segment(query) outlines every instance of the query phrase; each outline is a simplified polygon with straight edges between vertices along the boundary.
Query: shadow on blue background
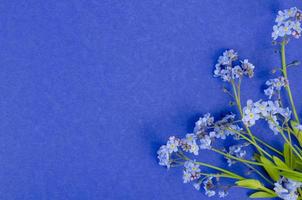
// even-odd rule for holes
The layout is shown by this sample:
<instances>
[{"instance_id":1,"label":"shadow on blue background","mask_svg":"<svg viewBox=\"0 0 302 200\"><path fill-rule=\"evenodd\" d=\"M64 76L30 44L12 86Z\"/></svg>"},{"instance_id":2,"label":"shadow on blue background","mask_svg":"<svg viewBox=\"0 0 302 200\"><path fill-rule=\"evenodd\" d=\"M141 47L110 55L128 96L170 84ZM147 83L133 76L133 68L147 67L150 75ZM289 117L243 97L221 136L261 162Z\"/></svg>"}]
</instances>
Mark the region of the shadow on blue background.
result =
<instances>
[{"instance_id":1,"label":"shadow on blue background","mask_svg":"<svg viewBox=\"0 0 302 200\"><path fill-rule=\"evenodd\" d=\"M194 123L200 114L210 112L217 116L228 109L229 98L221 92L222 82L212 77L213 67L219 54L226 48L233 48L238 51L241 58L247 58L257 66L254 79L243 84L244 101L249 98L256 100L264 97L260 88L266 79L273 76L268 72L280 63L278 55L274 54L274 48L271 44L271 32L277 10L295 6L302 7L301 1L256 0L252 1L226 0L178 1L99 1L95 0L51 1L10 1L1 1L0 8L0 53L1 57L0 92L0 199L115 199L143 199L147 200L160 199L178 200L185 199L207 199L202 193L196 191L191 185L182 183L181 169L167 171L163 168L157 165L156 152L159 146L165 142L170 135L182 136L186 133L192 131ZM302 68L292 68L289 74L297 102L300 115L302 110L300 92ZM301 58L302 40L290 44L288 51L288 61ZM233 189L228 199L238 200L247 199L245 190ZM202 154L203 161L224 165L221 158ZM260 128L257 133L260 137L273 140L276 145L280 144L279 138L272 139L272 133L263 133Z\"/></svg>"}]
</instances>

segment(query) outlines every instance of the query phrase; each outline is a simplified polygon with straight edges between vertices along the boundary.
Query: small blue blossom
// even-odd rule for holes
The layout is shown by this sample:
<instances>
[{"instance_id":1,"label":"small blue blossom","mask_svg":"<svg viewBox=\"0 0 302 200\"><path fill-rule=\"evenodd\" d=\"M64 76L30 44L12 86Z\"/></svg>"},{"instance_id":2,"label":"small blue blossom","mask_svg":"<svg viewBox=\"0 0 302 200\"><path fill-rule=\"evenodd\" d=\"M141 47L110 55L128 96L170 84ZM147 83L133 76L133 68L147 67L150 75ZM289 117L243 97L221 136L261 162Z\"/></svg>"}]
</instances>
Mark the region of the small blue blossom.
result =
<instances>
[{"instance_id":1,"label":"small blue blossom","mask_svg":"<svg viewBox=\"0 0 302 200\"><path fill-rule=\"evenodd\" d=\"M159 165L166 166L168 168L170 168L171 164L170 158L170 154L168 149L166 145L162 145L158 151L157 150L158 157L157 157L159 160Z\"/></svg>"},{"instance_id":2,"label":"small blue blossom","mask_svg":"<svg viewBox=\"0 0 302 200\"><path fill-rule=\"evenodd\" d=\"M201 182L197 182L193 184L193 186L196 190L200 190L201 186Z\"/></svg>"},{"instance_id":3,"label":"small blue blossom","mask_svg":"<svg viewBox=\"0 0 302 200\"><path fill-rule=\"evenodd\" d=\"M274 190L277 195L281 198L285 200L297 200L298 198L298 196L297 189L301 187L302 185L302 183L300 182L294 181L290 179L288 179L284 177L282 177L279 181L274 184L275 185Z\"/></svg>"},{"instance_id":4,"label":"small blue blossom","mask_svg":"<svg viewBox=\"0 0 302 200\"><path fill-rule=\"evenodd\" d=\"M271 110L270 109L269 103L265 101L258 101L254 103L255 109L254 107L255 112L259 113L264 117L268 117L270 113Z\"/></svg>"},{"instance_id":5,"label":"small blue blossom","mask_svg":"<svg viewBox=\"0 0 302 200\"><path fill-rule=\"evenodd\" d=\"M157 152L159 161L159 165L165 166L170 169L172 161L170 159L171 155L173 152L177 152L180 145L180 139L179 139L174 136L170 136L168 140L166 145L162 145L160 148Z\"/></svg>"},{"instance_id":6,"label":"small blue blossom","mask_svg":"<svg viewBox=\"0 0 302 200\"><path fill-rule=\"evenodd\" d=\"M274 94L275 95L279 93L282 88L283 87L284 87L288 84L288 80L283 77L279 77L277 78L271 79L267 81L266 82L266 86L267 84L268 88L264 90L265 95L269 97L270 100Z\"/></svg>"},{"instance_id":7,"label":"small blue blossom","mask_svg":"<svg viewBox=\"0 0 302 200\"><path fill-rule=\"evenodd\" d=\"M200 149L211 149L211 145L212 141L209 135L205 135L204 137L200 139L200 147L199 145Z\"/></svg>"},{"instance_id":8,"label":"small blue blossom","mask_svg":"<svg viewBox=\"0 0 302 200\"><path fill-rule=\"evenodd\" d=\"M230 146L229 149L228 154L229 154L238 158L244 158L246 155L246 150L245 152L244 147L246 147L250 144L249 143L245 143L243 144L239 144ZM226 156L227 162L229 167L236 163L236 161L231 159L227 157Z\"/></svg>"},{"instance_id":9,"label":"small blue blossom","mask_svg":"<svg viewBox=\"0 0 302 200\"><path fill-rule=\"evenodd\" d=\"M210 113L206 113L203 117L200 117L198 121L195 123L194 132L197 135L203 134L207 128L208 126L212 126L214 122L214 117L211 116Z\"/></svg>"},{"instance_id":10,"label":"small blue blossom","mask_svg":"<svg viewBox=\"0 0 302 200\"><path fill-rule=\"evenodd\" d=\"M279 107L278 110L278 114L280 114L284 119L284 121L288 121L290 119L292 111L291 113L291 110L287 107L288 108L283 108Z\"/></svg>"},{"instance_id":11,"label":"small blue blossom","mask_svg":"<svg viewBox=\"0 0 302 200\"><path fill-rule=\"evenodd\" d=\"M191 133L192 134L186 134L186 137L182 139L181 140L181 146L184 151L192 153L195 155L198 155L199 148L196 141L197 140L197 136L195 134Z\"/></svg>"},{"instance_id":12,"label":"small blue blossom","mask_svg":"<svg viewBox=\"0 0 302 200\"><path fill-rule=\"evenodd\" d=\"M237 77L237 79L243 76L243 72L242 68L238 65L234 66L231 70L232 70L231 75L232 75L232 79L236 79Z\"/></svg>"},{"instance_id":13,"label":"small blue blossom","mask_svg":"<svg viewBox=\"0 0 302 200\"><path fill-rule=\"evenodd\" d=\"M255 66L251 63L247 60L249 59L243 59L245 60L241 61L241 65L244 73L246 75L250 78L252 78L254 74L254 70Z\"/></svg>"},{"instance_id":14,"label":"small blue blossom","mask_svg":"<svg viewBox=\"0 0 302 200\"><path fill-rule=\"evenodd\" d=\"M219 198L223 198L227 196L228 194L229 193L225 189L219 190L221 189L221 185L218 182L219 179L218 178L214 179L214 177L210 176L209 177L205 177L207 178L203 181L203 187L205 191L205 195L209 197L212 197L218 194Z\"/></svg>"},{"instance_id":15,"label":"small blue blossom","mask_svg":"<svg viewBox=\"0 0 302 200\"><path fill-rule=\"evenodd\" d=\"M173 136L172 136L170 137L169 138L169 139L166 146L167 146L169 153L177 152L178 150L178 148L180 144L180 140L177 138Z\"/></svg>"},{"instance_id":16,"label":"small blue blossom","mask_svg":"<svg viewBox=\"0 0 302 200\"><path fill-rule=\"evenodd\" d=\"M270 117L270 120L268 120L269 128L273 131L274 135L277 135L279 132L278 125L279 127L279 122L277 121L277 117L274 115Z\"/></svg>"},{"instance_id":17,"label":"small blue blossom","mask_svg":"<svg viewBox=\"0 0 302 200\"><path fill-rule=\"evenodd\" d=\"M288 121L289 120L291 116L291 111L287 108L281 108L278 101L272 102L274 101L261 101L261 100L254 103L251 99L247 101L247 106L243 108L243 113L244 115L242 120L245 125L248 126L253 126L257 120L262 119L263 119L267 120L270 129L276 134L279 132L278 129L279 124L277 116L279 116L283 117L284 121Z\"/></svg>"},{"instance_id":18,"label":"small blue blossom","mask_svg":"<svg viewBox=\"0 0 302 200\"><path fill-rule=\"evenodd\" d=\"M243 113L244 115L242 120L243 122L246 126L253 126L255 124L256 120L260 119L260 117L259 113L257 109L255 109L254 104L252 100L248 100L247 102L247 106L243 108Z\"/></svg>"},{"instance_id":19,"label":"small blue blossom","mask_svg":"<svg viewBox=\"0 0 302 200\"><path fill-rule=\"evenodd\" d=\"M232 131L230 131L230 129L239 131L243 129L238 126L239 125L232 124L234 123L235 115L235 114L230 113L232 114L228 114L225 116L220 120L215 123L214 128L214 133L216 134L212 134L213 136L214 137L218 139L219 138L225 140L227 136L232 135L237 135Z\"/></svg>"},{"instance_id":20,"label":"small blue blossom","mask_svg":"<svg viewBox=\"0 0 302 200\"><path fill-rule=\"evenodd\" d=\"M228 196L228 192L224 190L221 191L220 190L218 194L220 198L224 198L224 197Z\"/></svg>"},{"instance_id":21,"label":"small blue blossom","mask_svg":"<svg viewBox=\"0 0 302 200\"><path fill-rule=\"evenodd\" d=\"M218 59L218 63L222 65L231 65L233 61L234 61L238 59L238 55L237 52L236 52L232 49L225 51L222 56L221 55Z\"/></svg>"},{"instance_id":22,"label":"small blue blossom","mask_svg":"<svg viewBox=\"0 0 302 200\"><path fill-rule=\"evenodd\" d=\"M230 130L227 130L225 131L226 135L232 135L234 140L239 140L241 139L240 135L237 134L233 131L237 131L239 132L243 130L243 128L235 124L232 124L229 126Z\"/></svg>"},{"instance_id":23,"label":"small blue blossom","mask_svg":"<svg viewBox=\"0 0 302 200\"><path fill-rule=\"evenodd\" d=\"M208 177L203 183L205 192L205 196L206 195L209 197L211 197L215 195L216 193L215 189L214 191L215 187L215 186L212 179L214 178L212 177Z\"/></svg>"}]
</instances>

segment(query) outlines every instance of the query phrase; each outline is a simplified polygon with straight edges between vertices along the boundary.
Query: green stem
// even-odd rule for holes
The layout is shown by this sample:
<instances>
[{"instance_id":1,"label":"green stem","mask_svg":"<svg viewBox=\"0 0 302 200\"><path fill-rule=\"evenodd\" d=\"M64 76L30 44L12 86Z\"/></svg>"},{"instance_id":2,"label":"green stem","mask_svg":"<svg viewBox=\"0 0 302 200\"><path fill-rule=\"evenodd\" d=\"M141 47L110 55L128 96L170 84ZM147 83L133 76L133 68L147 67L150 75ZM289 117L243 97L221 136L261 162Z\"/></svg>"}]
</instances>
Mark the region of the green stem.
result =
<instances>
[{"instance_id":1,"label":"green stem","mask_svg":"<svg viewBox=\"0 0 302 200\"><path fill-rule=\"evenodd\" d=\"M237 89L235 83L233 79L231 82L233 90L235 96L235 100L239 110L241 117L243 117L243 111L242 110L240 97L238 97Z\"/></svg>"},{"instance_id":2,"label":"green stem","mask_svg":"<svg viewBox=\"0 0 302 200\"><path fill-rule=\"evenodd\" d=\"M272 156L258 145L257 143L253 143L255 142L253 141L247 137L239 131L233 129L227 128L227 130L234 132L236 134L237 134L247 141L253 145L258 149L268 156L269 157L271 158Z\"/></svg>"},{"instance_id":3,"label":"green stem","mask_svg":"<svg viewBox=\"0 0 302 200\"><path fill-rule=\"evenodd\" d=\"M279 151L275 148L262 140L259 138L255 136L254 135L255 140L261 144L265 146L271 150L282 156L283 156L283 153ZM247 134L246 132L234 130L235 129L230 129L230 131L234 131L234 132L236 131L242 134Z\"/></svg>"},{"instance_id":4,"label":"green stem","mask_svg":"<svg viewBox=\"0 0 302 200\"><path fill-rule=\"evenodd\" d=\"M231 178L232 176L232 178L240 180L245 179L245 178L234 173L229 171L215 166L202 162L194 162L197 164L201 166L203 166L213 169L217 170L221 172L225 173L231 177L228 178ZM185 160L190 160L182 151L178 151L177 154L177 155Z\"/></svg>"},{"instance_id":5,"label":"green stem","mask_svg":"<svg viewBox=\"0 0 302 200\"><path fill-rule=\"evenodd\" d=\"M224 156L228 158L229 158L239 161L243 163L253 164L254 165L258 165L262 166L262 164L252 161L239 158L235 156L231 155L227 153L225 153L217 149L213 148L211 148L211 150Z\"/></svg>"},{"instance_id":6,"label":"green stem","mask_svg":"<svg viewBox=\"0 0 302 200\"><path fill-rule=\"evenodd\" d=\"M250 168L254 171L261 177L266 181L272 185L273 185L275 184L268 179L258 170L254 167L246 163L244 163L246 166Z\"/></svg>"},{"instance_id":7,"label":"green stem","mask_svg":"<svg viewBox=\"0 0 302 200\"><path fill-rule=\"evenodd\" d=\"M243 113L241 103L241 98L239 94L240 94L239 90L237 93L237 89L240 90L241 80L239 83L238 88L236 88L236 85L233 79L231 82L235 98L236 103L240 113L241 117L242 120L243 116ZM256 143L257 145L257 143L253 135L248 127L248 126L245 125L245 128L249 136L255 145ZM258 151L261 154L259 155L263 155L262 151L257 147L255 146Z\"/></svg>"},{"instance_id":8,"label":"green stem","mask_svg":"<svg viewBox=\"0 0 302 200\"><path fill-rule=\"evenodd\" d=\"M283 153L279 151L265 142L260 139L256 137L255 136L255 140L262 144L273 151L282 156L283 156Z\"/></svg>"},{"instance_id":9,"label":"green stem","mask_svg":"<svg viewBox=\"0 0 302 200\"><path fill-rule=\"evenodd\" d=\"M289 127L287 123L287 132L290 144L292 144L291 134L289 130L291 129ZM293 165L293 156L291 156L290 159L290 167L294 166ZM293 150L294 149L290 148L290 154L293 155Z\"/></svg>"},{"instance_id":10,"label":"green stem","mask_svg":"<svg viewBox=\"0 0 302 200\"><path fill-rule=\"evenodd\" d=\"M277 127L280 133L286 142L290 145L292 151L293 150L299 158L300 159L302 160L302 156L300 154L293 146L291 142L292 141L289 141L284 133L284 130L283 132L282 128ZM275 122L273 121L272 121L273 123Z\"/></svg>"},{"instance_id":11,"label":"green stem","mask_svg":"<svg viewBox=\"0 0 302 200\"><path fill-rule=\"evenodd\" d=\"M287 69L286 61L285 48L286 42L284 39L281 44L281 56L282 68L282 72L285 79L288 80ZM294 116L296 121L300 124L299 119L294 102L292 95L292 93L288 82L287 85L285 87L288 94L288 95L293 112Z\"/></svg>"},{"instance_id":12,"label":"green stem","mask_svg":"<svg viewBox=\"0 0 302 200\"><path fill-rule=\"evenodd\" d=\"M200 162L194 162L197 164L201 166L203 166L213 169L220 171L229 175L235 179L237 179L241 180L245 179L245 178L234 173L219 167L214 166L206 163Z\"/></svg>"},{"instance_id":13,"label":"green stem","mask_svg":"<svg viewBox=\"0 0 302 200\"><path fill-rule=\"evenodd\" d=\"M221 178L219 177L226 178L230 178L234 179L234 177L226 174L218 174L204 173L200 173L201 175L209 177L216 177ZM235 179L237 179L236 177Z\"/></svg>"}]
</instances>

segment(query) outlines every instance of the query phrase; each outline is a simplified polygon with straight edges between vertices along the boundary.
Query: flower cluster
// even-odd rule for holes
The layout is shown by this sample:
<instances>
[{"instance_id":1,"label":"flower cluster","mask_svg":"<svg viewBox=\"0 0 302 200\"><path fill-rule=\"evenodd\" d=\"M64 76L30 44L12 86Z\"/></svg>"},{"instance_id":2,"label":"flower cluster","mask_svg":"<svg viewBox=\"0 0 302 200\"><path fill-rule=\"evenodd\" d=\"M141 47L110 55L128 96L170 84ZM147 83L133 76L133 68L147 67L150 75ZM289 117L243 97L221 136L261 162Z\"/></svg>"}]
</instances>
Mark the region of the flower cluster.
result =
<instances>
[{"instance_id":1,"label":"flower cluster","mask_svg":"<svg viewBox=\"0 0 302 200\"><path fill-rule=\"evenodd\" d=\"M184 183L188 183L189 182L197 179L200 178L201 174L200 173L201 171L198 164L197 165L194 161L190 160L191 161L187 161L184 163L183 178Z\"/></svg>"},{"instance_id":2,"label":"flower cluster","mask_svg":"<svg viewBox=\"0 0 302 200\"><path fill-rule=\"evenodd\" d=\"M218 178L214 179L216 178L210 176L205 178L201 178L201 171L198 164L197 165L195 161L189 160L184 163L183 178L183 182L186 183L194 181L196 181L193 185L195 189L200 190L202 184L203 184L203 188L205 192L205 194L209 197L215 196L217 192L220 198L227 197L228 193L226 189L221 189Z\"/></svg>"},{"instance_id":3,"label":"flower cluster","mask_svg":"<svg viewBox=\"0 0 302 200\"><path fill-rule=\"evenodd\" d=\"M232 113L227 114L217 121L209 112L202 116L196 121L193 133L188 133L182 138L170 137L165 145L161 146L158 152L159 164L169 168L183 166L183 182L192 184L198 190L203 189L206 196L211 197L217 195L222 198L228 195L228 190L234 186L251 189L255 192L249 196L253 198L270 198L279 197L285 200L297 200L302 199L302 125L299 119L290 88L287 73L288 66L296 65L297 60L286 66L285 47L289 41L285 36L290 35L300 38L301 31L300 22L302 18L301 11L295 8L278 12L273 34L275 40L282 36L282 42L278 43L280 46L282 68L278 77L265 82L267 87L264 92L268 99L255 101L247 100L246 106L242 108L241 85L244 76L250 77L254 75L254 66L247 59L240 61L237 53L233 50L226 50L219 58L214 71L214 77L220 77L225 83L224 90L232 99L232 105L236 105L239 117ZM250 129L260 119L267 123L269 128L276 135L281 136L284 143L283 148L279 149L264 141L254 133L258 129ZM223 168L200 161L196 161L198 156L205 156L200 152L204 150L214 152L224 157L228 166ZM233 165L245 164L246 170L243 176ZM225 178L236 181L233 183L224 184L221 180ZM289 101L283 101L283 91L287 93ZM227 87L232 88L230 92Z\"/></svg>"},{"instance_id":4,"label":"flower cluster","mask_svg":"<svg viewBox=\"0 0 302 200\"><path fill-rule=\"evenodd\" d=\"M223 189L219 189L218 185L219 179L213 180L216 178L209 176L211 177L207 177L203 182L203 187L205 191L205 195L207 195L209 197L215 196L217 192L220 198L223 198L227 196L228 194L228 192L227 191Z\"/></svg>"},{"instance_id":5,"label":"flower cluster","mask_svg":"<svg viewBox=\"0 0 302 200\"><path fill-rule=\"evenodd\" d=\"M282 38L286 36L292 36L295 38L299 38L301 35L302 27L301 29L302 14L300 10L295 7L281 11L279 11L275 21L277 24L273 26L272 38L277 41L278 37Z\"/></svg>"},{"instance_id":6,"label":"flower cluster","mask_svg":"<svg viewBox=\"0 0 302 200\"><path fill-rule=\"evenodd\" d=\"M280 94L280 92L282 88L283 87L284 87L288 84L288 80L286 79L282 76L277 78L276 78L268 80L267 82L266 80L266 86L267 84L268 88L264 90L265 95L270 99L274 96L272 95L276 95Z\"/></svg>"},{"instance_id":7,"label":"flower cluster","mask_svg":"<svg viewBox=\"0 0 302 200\"><path fill-rule=\"evenodd\" d=\"M239 144L233 145L229 147L229 152L228 150L229 155L235 156L235 157L239 158L243 158L245 157L247 152L246 151L245 149L244 151L244 147L246 147L250 145L250 143L246 142L242 144ZM228 166L230 167L237 162L235 160L228 157L224 157L227 159Z\"/></svg>"},{"instance_id":8,"label":"flower cluster","mask_svg":"<svg viewBox=\"0 0 302 200\"><path fill-rule=\"evenodd\" d=\"M239 139L238 135L235 134L234 131L239 131L243 129L240 126L236 124L234 120L235 120L236 115L231 113L226 115L221 119L214 122L214 118L210 116L209 112L197 121L195 125L194 132L200 140L201 146L200 144L200 149L210 149L212 146L213 141L217 140L218 139L224 140L229 136L233 136L233 138L237 140Z\"/></svg>"},{"instance_id":9,"label":"flower cluster","mask_svg":"<svg viewBox=\"0 0 302 200\"><path fill-rule=\"evenodd\" d=\"M241 138L233 132L236 131L240 131L243 129L235 123L235 114L229 114L225 115L222 119L215 121L213 117L208 113L201 117L196 121L193 133L189 133L185 135L185 137L180 139L173 136L170 137L167 142L166 145L162 145L157 152L160 165L166 166L168 168L176 164L179 158L175 158L174 153L178 153L182 156L183 152L190 153L194 155L198 155L201 149L211 149L213 146L213 142L218 139L225 140L229 136L233 136L233 139L237 140ZM198 181L194 185L195 188L202 183L199 179L201 178L201 172L198 164L191 160L189 160L184 163L183 180L185 184L194 180ZM233 156L243 157L243 152L242 148L247 145L242 145L235 147L230 147L230 154L235 155ZM209 185L203 188L205 189L206 195L210 196L216 193L210 189ZM223 190L217 193L221 197L226 196L227 192Z\"/></svg>"},{"instance_id":10,"label":"flower cluster","mask_svg":"<svg viewBox=\"0 0 302 200\"><path fill-rule=\"evenodd\" d=\"M290 179L283 177L279 180L279 181L274 184L275 185L274 190L279 197L285 200L294 200L298 199L298 193L297 189L301 187L302 185L302 183L300 182L294 181Z\"/></svg>"},{"instance_id":11,"label":"flower cluster","mask_svg":"<svg viewBox=\"0 0 302 200\"><path fill-rule=\"evenodd\" d=\"M276 134L279 132L278 127L279 126L278 117L279 116L283 117L283 121L287 121L290 119L291 111L287 108L283 108L281 107L279 102L277 101L264 101L260 100L256 102L251 101L253 100L248 100L247 102L247 106L243 108L243 118L242 120L245 125L249 127L255 125L255 122L260 119L266 119L268 123L271 130Z\"/></svg>"},{"instance_id":12,"label":"flower cluster","mask_svg":"<svg viewBox=\"0 0 302 200\"><path fill-rule=\"evenodd\" d=\"M255 66L252 64L246 59L242 61L237 65L233 66L234 62L238 60L238 54L232 49L224 52L222 56L219 57L218 62L215 66L214 75L214 77L221 77L223 81L225 81L229 82L232 80L238 79L242 77L244 75L246 75L251 78L254 74L254 70Z\"/></svg>"},{"instance_id":13,"label":"flower cluster","mask_svg":"<svg viewBox=\"0 0 302 200\"><path fill-rule=\"evenodd\" d=\"M195 184L194 182L194 186L196 190L200 190L202 184L206 196L211 197L216 196L214 195L218 194L219 198L223 198L227 196L228 194L227 189L229 188L225 187L220 187L219 180L219 178L215 178L215 177L210 176L203 179L198 180Z\"/></svg>"},{"instance_id":14,"label":"flower cluster","mask_svg":"<svg viewBox=\"0 0 302 200\"><path fill-rule=\"evenodd\" d=\"M157 151L159 162L160 165L165 166L169 168L171 168L170 167L172 163L172 159L171 161L170 157L173 152L177 152L180 145L180 140L177 138L173 136L171 136L167 142L167 144L166 145L162 145L158 151Z\"/></svg>"},{"instance_id":15,"label":"flower cluster","mask_svg":"<svg viewBox=\"0 0 302 200\"><path fill-rule=\"evenodd\" d=\"M197 144L197 136L195 134L191 133L192 134L186 134L186 137L182 139L181 140L181 146L183 150L183 151L193 153L194 155L198 155L199 147Z\"/></svg>"}]
</instances>

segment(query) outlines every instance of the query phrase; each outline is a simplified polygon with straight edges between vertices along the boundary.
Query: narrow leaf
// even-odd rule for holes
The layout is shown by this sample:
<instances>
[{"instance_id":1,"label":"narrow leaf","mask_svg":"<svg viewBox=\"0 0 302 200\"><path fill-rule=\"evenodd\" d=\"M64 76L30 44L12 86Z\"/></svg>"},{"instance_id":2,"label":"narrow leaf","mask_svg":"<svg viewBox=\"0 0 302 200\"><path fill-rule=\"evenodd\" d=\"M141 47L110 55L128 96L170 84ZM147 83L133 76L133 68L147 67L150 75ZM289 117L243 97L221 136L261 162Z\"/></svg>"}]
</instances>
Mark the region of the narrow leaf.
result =
<instances>
[{"instance_id":1,"label":"narrow leaf","mask_svg":"<svg viewBox=\"0 0 302 200\"><path fill-rule=\"evenodd\" d=\"M263 186L260 181L259 181L255 179L244 179L246 180L241 180L236 182L237 185L241 187L252 189L261 189Z\"/></svg>"},{"instance_id":2,"label":"narrow leaf","mask_svg":"<svg viewBox=\"0 0 302 200\"><path fill-rule=\"evenodd\" d=\"M274 193L270 193L261 191L260 192L256 192L249 196L251 198L271 198L276 197L278 196Z\"/></svg>"},{"instance_id":3,"label":"narrow leaf","mask_svg":"<svg viewBox=\"0 0 302 200\"><path fill-rule=\"evenodd\" d=\"M291 148L289 144L285 143L284 146L284 148L283 153L286 165L290 167L291 169L292 167L292 163L293 157L292 152L290 148Z\"/></svg>"},{"instance_id":4,"label":"narrow leaf","mask_svg":"<svg viewBox=\"0 0 302 200\"><path fill-rule=\"evenodd\" d=\"M261 156L260 159L263 164L263 166L268 174L274 181L278 181L279 179L279 172L275 167L274 163L269 160L263 156Z\"/></svg>"},{"instance_id":5,"label":"narrow leaf","mask_svg":"<svg viewBox=\"0 0 302 200\"><path fill-rule=\"evenodd\" d=\"M279 175L281 175L285 177L296 181L300 181L301 183L302 179L302 173L295 171L283 171L279 173L281 174Z\"/></svg>"},{"instance_id":6,"label":"narrow leaf","mask_svg":"<svg viewBox=\"0 0 302 200\"><path fill-rule=\"evenodd\" d=\"M300 131L297 127L298 124L299 126L298 122L291 120L290 122L292 130L293 130L294 134L298 141L300 145L301 147L302 145L302 131Z\"/></svg>"},{"instance_id":7,"label":"narrow leaf","mask_svg":"<svg viewBox=\"0 0 302 200\"><path fill-rule=\"evenodd\" d=\"M274 163L279 167L281 168L288 169L290 168L279 158L275 156L273 156Z\"/></svg>"}]
</instances>

